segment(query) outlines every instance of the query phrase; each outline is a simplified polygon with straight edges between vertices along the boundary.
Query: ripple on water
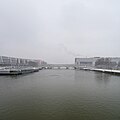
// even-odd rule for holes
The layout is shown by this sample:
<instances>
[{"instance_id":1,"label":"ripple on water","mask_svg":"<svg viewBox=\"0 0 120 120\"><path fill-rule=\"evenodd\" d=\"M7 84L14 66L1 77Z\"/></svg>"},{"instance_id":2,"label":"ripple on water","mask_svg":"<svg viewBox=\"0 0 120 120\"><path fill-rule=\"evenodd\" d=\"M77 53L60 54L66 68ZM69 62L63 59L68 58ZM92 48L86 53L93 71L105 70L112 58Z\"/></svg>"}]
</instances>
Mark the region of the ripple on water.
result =
<instances>
[{"instance_id":1,"label":"ripple on water","mask_svg":"<svg viewBox=\"0 0 120 120\"><path fill-rule=\"evenodd\" d=\"M45 70L39 72L35 74L30 74L26 76L20 76L15 78L7 77L0 77L0 120L33 120L31 119L40 120L95 120L120 120L119 110L120 112L120 97L119 93L120 89L119 84L120 86L120 81L118 76L104 76L104 74L84 71L56 70ZM107 78L107 83L106 81Z\"/></svg>"}]
</instances>

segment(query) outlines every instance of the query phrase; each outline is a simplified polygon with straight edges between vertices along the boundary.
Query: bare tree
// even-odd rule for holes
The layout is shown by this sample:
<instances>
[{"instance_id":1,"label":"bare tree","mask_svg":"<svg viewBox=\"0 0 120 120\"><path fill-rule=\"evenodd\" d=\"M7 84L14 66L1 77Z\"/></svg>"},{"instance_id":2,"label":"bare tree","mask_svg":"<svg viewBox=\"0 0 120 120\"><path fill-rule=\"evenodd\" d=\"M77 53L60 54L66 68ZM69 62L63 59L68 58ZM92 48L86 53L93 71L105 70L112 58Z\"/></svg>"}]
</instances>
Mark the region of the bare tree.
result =
<instances>
[{"instance_id":1,"label":"bare tree","mask_svg":"<svg viewBox=\"0 0 120 120\"><path fill-rule=\"evenodd\" d=\"M111 58L101 58L99 59L95 62L95 66L101 68L105 68L110 69L114 68L117 64L116 62L113 62L109 59Z\"/></svg>"}]
</instances>

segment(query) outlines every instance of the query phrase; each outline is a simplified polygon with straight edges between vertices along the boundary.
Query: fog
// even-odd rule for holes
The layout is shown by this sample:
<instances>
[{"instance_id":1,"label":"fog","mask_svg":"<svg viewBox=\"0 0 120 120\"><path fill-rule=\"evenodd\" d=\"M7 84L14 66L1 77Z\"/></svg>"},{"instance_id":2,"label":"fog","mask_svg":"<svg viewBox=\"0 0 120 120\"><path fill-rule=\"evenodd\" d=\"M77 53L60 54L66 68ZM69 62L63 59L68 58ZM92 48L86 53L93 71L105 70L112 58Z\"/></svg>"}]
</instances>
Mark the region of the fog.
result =
<instances>
[{"instance_id":1,"label":"fog","mask_svg":"<svg viewBox=\"0 0 120 120\"><path fill-rule=\"evenodd\" d=\"M8 56L37 59L41 59L46 61L49 63L74 63L74 57L81 57L104 56L120 56L120 32L119 34L120 28L120 0L0 0L0 55L4 55Z\"/></svg>"}]
</instances>

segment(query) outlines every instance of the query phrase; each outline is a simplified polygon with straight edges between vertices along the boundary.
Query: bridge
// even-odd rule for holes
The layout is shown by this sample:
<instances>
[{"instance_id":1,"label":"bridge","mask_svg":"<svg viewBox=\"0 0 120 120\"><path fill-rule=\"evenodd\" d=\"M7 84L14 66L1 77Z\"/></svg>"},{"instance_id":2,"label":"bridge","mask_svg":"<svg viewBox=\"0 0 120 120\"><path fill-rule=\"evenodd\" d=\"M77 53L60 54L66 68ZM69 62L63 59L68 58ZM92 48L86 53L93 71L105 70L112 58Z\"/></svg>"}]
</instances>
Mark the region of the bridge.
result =
<instances>
[{"instance_id":1,"label":"bridge","mask_svg":"<svg viewBox=\"0 0 120 120\"><path fill-rule=\"evenodd\" d=\"M43 67L41 68L48 69L76 69L75 64L46 64L40 67Z\"/></svg>"}]
</instances>

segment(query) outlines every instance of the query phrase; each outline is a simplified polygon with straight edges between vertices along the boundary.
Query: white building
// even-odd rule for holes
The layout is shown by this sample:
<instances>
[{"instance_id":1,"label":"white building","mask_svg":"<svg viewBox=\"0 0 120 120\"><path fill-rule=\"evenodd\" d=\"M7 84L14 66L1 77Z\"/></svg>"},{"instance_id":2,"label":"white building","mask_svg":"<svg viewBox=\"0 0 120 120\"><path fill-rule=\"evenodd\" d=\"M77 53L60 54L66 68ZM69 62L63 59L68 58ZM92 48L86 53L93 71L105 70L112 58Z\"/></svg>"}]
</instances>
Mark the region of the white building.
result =
<instances>
[{"instance_id":1,"label":"white building","mask_svg":"<svg viewBox=\"0 0 120 120\"><path fill-rule=\"evenodd\" d=\"M90 58L75 58L75 64L76 66L87 67L91 67L95 66L96 59L97 60L101 57L92 57Z\"/></svg>"},{"instance_id":2,"label":"white building","mask_svg":"<svg viewBox=\"0 0 120 120\"><path fill-rule=\"evenodd\" d=\"M89 58L75 58L75 65L79 67L95 67L95 65L96 61L104 57L91 57ZM110 60L111 64L113 63L117 65L113 67L117 67L117 66L120 61L120 57L106 57L103 59L108 58ZM102 66L102 65L101 64L101 66ZM105 65L104 66L105 68Z\"/></svg>"},{"instance_id":3,"label":"white building","mask_svg":"<svg viewBox=\"0 0 120 120\"><path fill-rule=\"evenodd\" d=\"M40 66L42 64L47 63L41 60L25 59L21 58L17 58L4 56L0 56L0 66ZM41 62L40 63L40 61L41 61Z\"/></svg>"}]
</instances>

